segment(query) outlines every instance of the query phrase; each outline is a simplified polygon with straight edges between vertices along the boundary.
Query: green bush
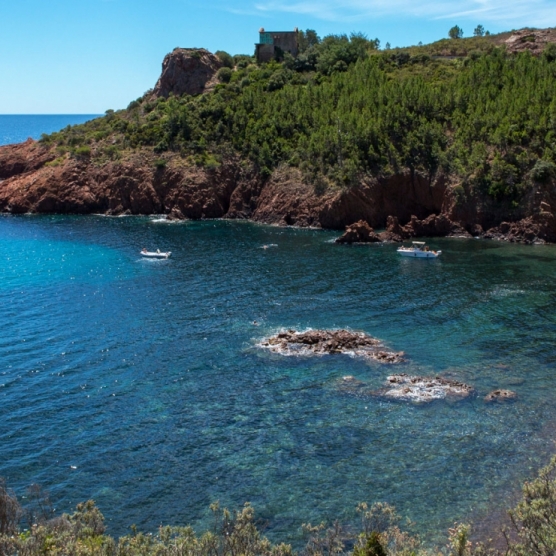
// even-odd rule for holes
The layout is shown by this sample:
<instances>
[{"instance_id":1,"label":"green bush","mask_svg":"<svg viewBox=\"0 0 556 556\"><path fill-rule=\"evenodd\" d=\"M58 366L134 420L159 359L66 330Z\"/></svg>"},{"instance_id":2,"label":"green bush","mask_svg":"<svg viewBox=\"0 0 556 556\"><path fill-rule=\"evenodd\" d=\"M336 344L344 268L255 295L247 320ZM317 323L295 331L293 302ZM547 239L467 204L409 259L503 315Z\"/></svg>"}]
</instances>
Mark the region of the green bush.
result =
<instances>
[{"instance_id":1,"label":"green bush","mask_svg":"<svg viewBox=\"0 0 556 556\"><path fill-rule=\"evenodd\" d=\"M216 75L218 80L222 83L229 83L231 79L232 75L232 70L227 67L223 67L218 70L218 71Z\"/></svg>"},{"instance_id":2,"label":"green bush","mask_svg":"<svg viewBox=\"0 0 556 556\"><path fill-rule=\"evenodd\" d=\"M544 59L548 61L550 63L556 60L556 44L552 43L548 44L543 53L543 55Z\"/></svg>"},{"instance_id":3,"label":"green bush","mask_svg":"<svg viewBox=\"0 0 556 556\"><path fill-rule=\"evenodd\" d=\"M531 171L531 175L534 180L540 182L546 182L552 176L556 175L556 165L551 162L543 160L538 160L535 164Z\"/></svg>"},{"instance_id":4,"label":"green bush","mask_svg":"<svg viewBox=\"0 0 556 556\"><path fill-rule=\"evenodd\" d=\"M220 51L216 51L215 55L219 58L222 63L223 67L232 68L234 67L234 60L232 56L228 53L224 51L218 50Z\"/></svg>"},{"instance_id":5,"label":"green bush","mask_svg":"<svg viewBox=\"0 0 556 556\"><path fill-rule=\"evenodd\" d=\"M90 157L91 153L91 151L90 147L86 146L82 146L77 148L76 148L74 152L74 155L80 158L86 158Z\"/></svg>"}]
</instances>

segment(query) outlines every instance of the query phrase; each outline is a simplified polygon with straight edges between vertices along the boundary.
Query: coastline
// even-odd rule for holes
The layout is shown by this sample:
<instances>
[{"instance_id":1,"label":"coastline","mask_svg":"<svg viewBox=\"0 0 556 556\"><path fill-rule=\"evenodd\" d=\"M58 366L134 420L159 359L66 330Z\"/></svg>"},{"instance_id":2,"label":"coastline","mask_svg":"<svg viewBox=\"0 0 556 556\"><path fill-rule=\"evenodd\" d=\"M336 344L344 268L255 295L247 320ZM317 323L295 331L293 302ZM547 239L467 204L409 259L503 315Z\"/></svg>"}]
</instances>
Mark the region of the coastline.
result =
<instances>
[{"instance_id":1,"label":"coastline","mask_svg":"<svg viewBox=\"0 0 556 556\"><path fill-rule=\"evenodd\" d=\"M476 237L529 244L556 243L556 220L552 207L556 205L551 185L537 187L535 194L519 211L486 203L484 199L468 196L463 203L457 187L447 177L439 173L432 182L425 176L408 172L391 176L367 177L360 183L349 188L329 187L322 191L305 182L299 170L292 167L281 167L266 178L239 158L231 158L216 169L201 168L188 163L178 155L169 156L161 166L151 150L131 152L122 160L99 163L88 157L59 156L55 149L46 147L35 141L29 140L24 143L0 147L0 212L15 214L33 213L47 214L163 215L172 220L201 220L215 218L246 220L274 225L341 230L361 220L373 228L382 228L381 240L398 242L417 237Z\"/></svg>"}]
</instances>

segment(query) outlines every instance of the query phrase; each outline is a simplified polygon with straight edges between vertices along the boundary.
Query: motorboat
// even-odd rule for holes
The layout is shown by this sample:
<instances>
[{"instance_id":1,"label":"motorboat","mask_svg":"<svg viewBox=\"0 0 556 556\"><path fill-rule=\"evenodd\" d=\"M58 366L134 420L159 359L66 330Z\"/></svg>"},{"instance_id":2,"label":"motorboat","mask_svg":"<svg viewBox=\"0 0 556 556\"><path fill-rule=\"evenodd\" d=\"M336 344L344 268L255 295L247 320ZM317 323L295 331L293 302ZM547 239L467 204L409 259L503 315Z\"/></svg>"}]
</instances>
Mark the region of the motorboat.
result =
<instances>
[{"instance_id":1,"label":"motorboat","mask_svg":"<svg viewBox=\"0 0 556 556\"><path fill-rule=\"evenodd\" d=\"M160 259L167 259L171 256L171 252L160 252L162 251L158 250L154 252L148 251L146 249L142 249L140 253L143 257L149 258Z\"/></svg>"},{"instance_id":2,"label":"motorboat","mask_svg":"<svg viewBox=\"0 0 556 556\"><path fill-rule=\"evenodd\" d=\"M400 246L397 251L400 255L408 257L425 258L436 258L441 255L442 251L434 251L429 249L425 242L413 241L411 247Z\"/></svg>"}]
</instances>

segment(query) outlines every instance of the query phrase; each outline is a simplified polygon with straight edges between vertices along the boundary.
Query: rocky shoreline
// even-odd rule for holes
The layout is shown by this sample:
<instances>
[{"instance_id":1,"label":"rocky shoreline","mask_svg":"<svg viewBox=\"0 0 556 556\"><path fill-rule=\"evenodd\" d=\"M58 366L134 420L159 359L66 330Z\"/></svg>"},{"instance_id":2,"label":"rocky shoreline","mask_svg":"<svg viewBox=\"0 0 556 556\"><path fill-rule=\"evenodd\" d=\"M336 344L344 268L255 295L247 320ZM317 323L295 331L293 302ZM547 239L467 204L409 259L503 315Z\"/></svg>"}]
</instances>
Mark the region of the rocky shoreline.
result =
<instances>
[{"instance_id":1,"label":"rocky shoreline","mask_svg":"<svg viewBox=\"0 0 556 556\"><path fill-rule=\"evenodd\" d=\"M147 150L128 153L124 159L100 164L89 158L82 159L59 155L55 150L31 139L22 144L0 147L0 213L142 215L163 214L169 219L245 219L274 225L346 230L337 243L399 242L417 237L472 237L530 244L556 243L556 219L553 208L556 204L547 194L530 215L516 221L504 221L504 215L480 214L471 206L464 211L454 202L452 190L440 176L433 185L416 176L412 185L410 175L402 174L385 178L373 178L350 188L332 188L319 195L305 181L297 168L281 168L264 180L253 167L244 165L239 158L232 158L215 170L184 164L178 154L169 156L163 167L157 168L155 154ZM384 232L376 233L373 228L385 228Z\"/></svg>"},{"instance_id":2,"label":"rocky shoreline","mask_svg":"<svg viewBox=\"0 0 556 556\"><path fill-rule=\"evenodd\" d=\"M543 244L554 242L551 230L553 215L547 211L544 217L551 222L547 225L543 225L531 217L518 222L504 222L486 231L478 224L472 226L469 231L462 226L452 222L443 215L432 215L421 221L413 215L407 225L401 226L397 217L392 216L388 217L385 231L377 233L364 219L347 226L343 235L336 239L336 243L343 244L364 244L386 242L400 242L420 237L443 237L476 238L527 244Z\"/></svg>"},{"instance_id":3,"label":"rocky shoreline","mask_svg":"<svg viewBox=\"0 0 556 556\"><path fill-rule=\"evenodd\" d=\"M141 215L164 214L170 219L206 219L210 218L243 219L276 225L346 230L337 243L360 243L399 242L418 237L473 237L529 244L556 243L556 221L551 204L543 201L535 214L515 222L503 221L486 229L473 218L463 218L456 222L450 214L450 190L437 186L433 187L442 200L429 206L420 197L429 197L429 185L420 184L407 196L409 186L404 175L346 189L332 189L319 196L305 183L298 169L282 168L264 181L253 168L243 166L240 160L231 160L216 170L181 165L179 157L171 158L163 169L156 169L152 153L140 152L130 154L127 160L98 165L88 160L79 160L66 157L60 162L56 152L31 139L22 144L0 147L0 212L12 214L72 214ZM385 227L385 231L377 234L373 227ZM424 215L420 219L412 210Z\"/></svg>"}]
</instances>

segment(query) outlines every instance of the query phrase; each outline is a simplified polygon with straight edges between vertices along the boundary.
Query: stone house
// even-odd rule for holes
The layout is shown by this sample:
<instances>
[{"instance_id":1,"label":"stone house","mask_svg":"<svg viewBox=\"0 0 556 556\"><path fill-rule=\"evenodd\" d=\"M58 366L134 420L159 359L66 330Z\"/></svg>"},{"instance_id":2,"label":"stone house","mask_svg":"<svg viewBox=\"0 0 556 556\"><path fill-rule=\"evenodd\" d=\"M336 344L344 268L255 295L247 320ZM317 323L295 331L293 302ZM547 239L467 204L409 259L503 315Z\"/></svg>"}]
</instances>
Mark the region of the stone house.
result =
<instances>
[{"instance_id":1,"label":"stone house","mask_svg":"<svg viewBox=\"0 0 556 556\"><path fill-rule=\"evenodd\" d=\"M291 32L279 32L265 31L263 27L259 31L259 43L255 44L255 55L258 62L268 62L276 58L280 58L283 53L287 52L296 58L298 54L298 29L296 28Z\"/></svg>"}]
</instances>

